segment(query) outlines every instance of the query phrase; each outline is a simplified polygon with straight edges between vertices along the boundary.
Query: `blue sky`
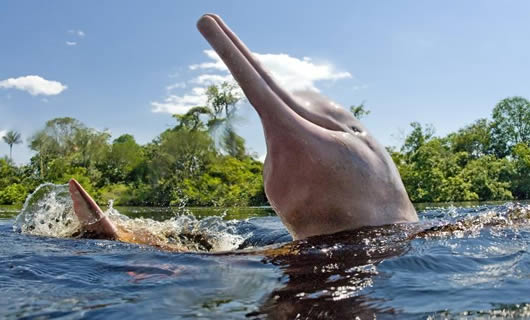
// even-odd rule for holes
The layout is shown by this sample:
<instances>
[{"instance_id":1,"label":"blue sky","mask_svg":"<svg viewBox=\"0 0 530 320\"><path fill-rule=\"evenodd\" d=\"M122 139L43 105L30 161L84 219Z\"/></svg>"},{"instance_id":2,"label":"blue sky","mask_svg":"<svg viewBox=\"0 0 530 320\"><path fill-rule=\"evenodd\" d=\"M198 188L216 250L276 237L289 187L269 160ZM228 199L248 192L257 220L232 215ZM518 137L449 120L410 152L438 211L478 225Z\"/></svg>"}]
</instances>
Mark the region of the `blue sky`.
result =
<instances>
[{"instance_id":1,"label":"blue sky","mask_svg":"<svg viewBox=\"0 0 530 320\"><path fill-rule=\"evenodd\" d=\"M124 133L132 133L140 143L146 143L175 123L169 112L184 109L201 100L202 88L212 81L223 79L227 74L208 50L209 46L196 29L195 23L204 12L218 13L249 47L280 80L290 86L316 89L345 106L363 102L372 112L363 122L384 145L398 145L410 122L432 123L440 136L455 130L481 117L489 117L493 106L504 97L519 95L530 98L530 1L445 1L436 3L431 1L164 1L13 1L0 2L0 133L13 129L23 133L24 144L13 147L16 163L27 163L32 153L27 147L27 139L49 119L66 116L77 118L89 127L110 130L114 137ZM240 106L239 132L254 152L264 155L265 145L259 120L251 107L246 104ZM0 156L8 153L8 145L0 143Z\"/></svg>"}]
</instances>

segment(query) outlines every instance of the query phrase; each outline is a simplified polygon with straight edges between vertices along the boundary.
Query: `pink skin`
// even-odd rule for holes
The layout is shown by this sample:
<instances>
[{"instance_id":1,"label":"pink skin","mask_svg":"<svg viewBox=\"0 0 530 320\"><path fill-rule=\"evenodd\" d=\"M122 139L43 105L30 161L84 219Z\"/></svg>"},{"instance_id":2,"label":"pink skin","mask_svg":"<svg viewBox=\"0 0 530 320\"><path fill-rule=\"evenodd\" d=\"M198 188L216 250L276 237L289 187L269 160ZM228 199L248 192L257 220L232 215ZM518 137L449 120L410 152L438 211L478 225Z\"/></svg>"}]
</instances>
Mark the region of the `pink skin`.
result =
<instances>
[{"instance_id":1,"label":"pink skin","mask_svg":"<svg viewBox=\"0 0 530 320\"><path fill-rule=\"evenodd\" d=\"M186 248L175 244L168 243L162 240L155 234L149 230L144 228L138 228L131 230L115 224L107 217L92 198L74 178L69 181L69 190L73 203L74 212L81 224L81 231L83 231L83 236L88 237L102 239L116 240L129 243L144 244L154 246L164 250L177 252L186 251Z\"/></svg>"},{"instance_id":2,"label":"pink skin","mask_svg":"<svg viewBox=\"0 0 530 320\"><path fill-rule=\"evenodd\" d=\"M88 233L98 238L111 239L118 239L118 231L115 226L103 212L92 198L74 178L69 181L69 190L73 203L74 211L82 226L83 231Z\"/></svg>"},{"instance_id":3,"label":"pink skin","mask_svg":"<svg viewBox=\"0 0 530 320\"><path fill-rule=\"evenodd\" d=\"M265 191L272 206L294 238L301 239L311 236L334 233L366 226L413 222L418 220L416 213L408 197L396 167L388 153L368 132L356 118L337 104L315 92L300 92L291 94L281 88L254 57L248 49L217 15L206 14L197 22L198 29L222 59L261 118L267 145L267 155L264 168Z\"/></svg>"},{"instance_id":4,"label":"pink skin","mask_svg":"<svg viewBox=\"0 0 530 320\"><path fill-rule=\"evenodd\" d=\"M328 234L369 226L414 222L418 220L416 213L408 197L396 167L388 153L368 132L360 122L342 107L316 92L299 92L291 94L281 88L253 56L246 47L218 16L207 13L198 22L198 29L223 60L261 118L267 145L267 155L264 168L265 191L272 206L294 238L301 239L317 235ZM126 233L117 229L78 182L72 179L69 184L75 212L85 231L102 238L117 239L128 242L152 244L152 237ZM182 248L169 248L178 251Z\"/></svg>"}]
</instances>

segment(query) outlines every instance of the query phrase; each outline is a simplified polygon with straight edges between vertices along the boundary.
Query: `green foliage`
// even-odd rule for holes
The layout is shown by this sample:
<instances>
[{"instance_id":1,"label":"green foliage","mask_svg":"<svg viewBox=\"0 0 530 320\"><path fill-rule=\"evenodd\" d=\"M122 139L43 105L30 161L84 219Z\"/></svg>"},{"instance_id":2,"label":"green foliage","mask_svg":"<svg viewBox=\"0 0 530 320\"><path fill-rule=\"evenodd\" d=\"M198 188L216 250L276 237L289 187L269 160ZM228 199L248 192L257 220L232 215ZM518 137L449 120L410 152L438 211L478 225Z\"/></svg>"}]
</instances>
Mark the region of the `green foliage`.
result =
<instances>
[{"instance_id":1,"label":"green foliage","mask_svg":"<svg viewBox=\"0 0 530 320\"><path fill-rule=\"evenodd\" d=\"M449 134L448 138L451 144L453 152L467 152L472 158L476 159L491 153L491 125L487 119L480 119L462 129L455 133Z\"/></svg>"},{"instance_id":2,"label":"green foliage","mask_svg":"<svg viewBox=\"0 0 530 320\"><path fill-rule=\"evenodd\" d=\"M132 189L128 186L124 184L114 184L108 185L99 190L99 201L104 204L108 203L112 200L114 205L128 205L135 202L134 195Z\"/></svg>"},{"instance_id":3,"label":"green foliage","mask_svg":"<svg viewBox=\"0 0 530 320\"><path fill-rule=\"evenodd\" d=\"M245 140L234 131L231 127L227 127L223 135L221 143L222 148L231 156L241 160L246 156Z\"/></svg>"},{"instance_id":4,"label":"green foliage","mask_svg":"<svg viewBox=\"0 0 530 320\"><path fill-rule=\"evenodd\" d=\"M513 193L517 198L522 199L530 199L530 148L529 144L525 143L518 143L513 149L513 157L514 175L512 179L513 183Z\"/></svg>"},{"instance_id":5,"label":"green foliage","mask_svg":"<svg viewBox=\"0 0 530 320\"><path fill-rule=\"evenodd\" d=\"M428 125L424 128L420 123L416 122L412 122L410 125L413 129L411 133L407 136L403 145L400 151L408 155L412 154L418 150L423 144L434 136L435 131L433 125Z\"/></svg>"},{"instance_id":6,"label":"green foliage","mask_svg":"<svg viewBox=\"0 0 530 320\"><path fill-rule=\"evenodd\" d=\"M0 190L0 204L22 204L29 193L26 187L21 184L15 183L8 186L2 190Z\"/></svg>"},{"instance_id":7,"label":"green foliage","mask_svg":"<svg viewBox=\"0 0 530 320\"><path fill-rule=\"evenodd\" d=\"M434 129L424 130L420 124L412 123L413 130L406 138L405 143L401 149L403 153L393 152L392 156L397 165L406 188L412 201L417 202L461 201L482 200L506 200L513 199L511 179L513 177L512 162L505 158L499 159L492 155L485 155L488 145L484 134L487 123L481 120L445 138L433 137Z\"/></svg>"},{"instance_id":8,"label":"green foliage","mask_svg":"<svg viewBox=\"0 0 530 320\"><path fill-rule=\"evenodd\" d=\"M49 172L51 164L56 160L66 161L69 165L83 167L90 171L92 171L98 163L102 161L108 149L108 140L111 136L106 132L100 132L94 129L86 128L84 124L73 118L66 117L64 118L56 118L47 122L44 129L38 131L30 140L30 148L38 153L31 162L36 165L35 170L38 171L42 180L53 181L53 177L57 175L55 172ZM60 169L56 164L55 169Z\"/></svg>"},{"instance_id":9,"label":"green foliage","mask_svg":"<svg viewBox=\"0 0 530 320\"><path fill-rule=\"evenodd\" d=\"M105 148L100 148L105 152L102 156L102 160L98 162L97 166L101 172L104 180L104 184L115 183L134 182L138 182L142 180L144 171L142 170L146 161L143 148L137 144L133 136L128 134L125 134L115 139L111 145Z\"/></svg>"},{"instance_id":10,"label":"green foliage","mask_svg":"<svg viewBox=\"0 0 530 320\"><path fill-rule=\"evenodd\" d=\"M181 115L179 114L174 114L173 116L178 122L177 129L182 129L184 128L192 131L199 130L204 130L205 126L201 119L201 115L205 115L212 116L212 112L209 107L203 106L192 107L187 113Z\"/></svg>"},{"instance_id":11,"label":"green foliage","mask_svg":"<svg viewBox=\"0 0 530 320\"><path fill-rule=\"evenodd\" d=\"M224 118L227 119L231 118L235 111L235 104L240 101L242 97L237 91L237 85L232 83L227 82L223 82L220 86L212 85L208 87L206 92L207 98L208 107L210 108L213 119L217 119L222 118L222 114L224 113Z\"/></svg>"},{"instance_id":12,"label":"green foliage","mask_svg":"<svg viewBox=\"0 0 530 320\"><path fill-rule=\"evenodd\" d=\"M95 182L101 177L99 174L91 175L89 170L83 167L71 166L59 160L55 160L51 166L52 172L57 173L57 175L52 181L58 184L66 184L72 178L76 179L84 188L87 192L96 198L98 198L99 194L99 190L95 188Z\"/></svg>"},{"instance_id":13,"label":"green foliage","mask_svg":"<svg viewBox=\"0 0 530 320\"><path fill-rule=\"evenodd\" d=\"M0 189L6 188L8 186L14 183L16 183L20 182L19 173L18 169L9 161L5 159L0 159Z\"/></svg>"},{"instance_id":14,"label":"green foliage","mask_svg":"<svg viewBox=\"0 0 530 320\"><path fill-rule=\"evenodd\" d=\"M0 204L21 204L27 195L43 182L65 183L75 177L101 204L113 200L116 205L188 206L242 206L267 204L263 183L263 164L248 155L244 139L234 131L231 122L234 117L235 105L240 99L235 86L228 84L209 87L207 105L193 108L184 115L175 115L178 125L163 132L149 144L139 145L132 135L124 134L111 142L108 132L95 130L72 118L57 118L49 121L29 139L28 144L35 153L28 165L16 166L7 158L0 158ZM412 202L530 199L530 104L524 98L514 97L502 100L494 107L492 121L480 119L465 127L444 137L436 137L434 127L413 122L401 148L388 149L397 166ZM362 104L350 109L358 119L369 113ZM14 133L6 142L16 144L21 138ZM220 138L216 145L215 138Z\"/></svg>"},{"instance_id":15,"label":"green foliage","mask_svg":"<svg viewBox=\"0 0 530 320\"><path fill-rule=\"evenodd\" d=\"M350 106L350 111L354 116L356 118L360 120L361 119L370 114L370 111L364 106L364 102L359 105L355 106L355 105Z\"/></svg>"},{"instance_id":16,"label":"green foliage","mask_svg":"<svg viewBox=\"0 0 530 320\"><path fill-rule=\"evenodd\" d=\"M512 97L504 99L497 104L493 110L492 116L493 120L492 127L492 140L495 152L498 157L503 157L510 154L511 148L520 143L528 143L530 140L530 101L521 97Z\"/></svg>"},{"instance_id":17,"label":"green foliage","mask_svg":"<svg viewBox=\"0 0 530 320\"><path fill-rule=\"evenodd\" d=\"M212 139L206 132L200 131L174 130L164 132L160 137L160 140L154 150L157 156L151 159L153 172L157 177L167 179L174 176L182 178L194 177L203 170L207 164L211 162L216 155L215 147Z\"/></svg>"},{"instance_id":18,"label":"green foliage","mask_svg":"<svg viewBox=\"0 0 530 320\"><path fill-rule=\"evenodd\" d=\"M23 177L23 172L12 164L11 161L7 161L6 159L0 159L0 204L22 204L29 192L28 186L32 186L29 184L24 184Z\"/></svg>"},{"instance_id":19,"label":"green foliage","mask_svg":"<svg viewBox=\"0 0 530 320\"><path fill-rule=\"evenodd\" d=\"M459 176L460 176L471 184L471 190L478 196L478 200L507 200L514 199L510 190L511 184L508 178L511 172L511 163L506 159L498 159L493 155L488 155L471 161L465 166Z\"/></svg>"},{"instance_id":20,"label":"green foliage","mask_svg":"<svg viewBox=\"0 0 530 320\"><path fill-rule=\"evenodd\" d=\"M253 205L263 204L263 202L257 203L256 199L265 200L264 196L262 172L262 163L249 157L242 160L229 156L223 156L208 166L203 174L196 179L184 179L182 188L175 193L171 204L173 205L185 202L191 205L198 206L218 206L225 207L230 206Z\"/></svg>"}]
</instances>

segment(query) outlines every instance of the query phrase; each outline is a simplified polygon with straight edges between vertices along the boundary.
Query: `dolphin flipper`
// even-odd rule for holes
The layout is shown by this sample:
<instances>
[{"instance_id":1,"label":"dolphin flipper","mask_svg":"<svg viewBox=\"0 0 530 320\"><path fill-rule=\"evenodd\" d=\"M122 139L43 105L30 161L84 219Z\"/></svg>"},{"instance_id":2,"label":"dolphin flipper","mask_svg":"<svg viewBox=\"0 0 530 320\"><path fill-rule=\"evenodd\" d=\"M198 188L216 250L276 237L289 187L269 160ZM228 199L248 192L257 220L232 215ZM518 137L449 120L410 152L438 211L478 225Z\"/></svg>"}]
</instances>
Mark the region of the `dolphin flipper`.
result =
<instances>
[{"instance_id":1,"label":"dolphin flipper","mask_svg":"<svg viewBox=\"0 0 530 320\"><path fill-rule=\"evenodd\" d=\"M85 236L97 238L114 240L118 239L118 231L116 227L104 213L92 198L74 178L69 181L69 191L73 202L73 206L75 214L78 218L82 226L82 230Z\"/></svg>"}]
</instances>

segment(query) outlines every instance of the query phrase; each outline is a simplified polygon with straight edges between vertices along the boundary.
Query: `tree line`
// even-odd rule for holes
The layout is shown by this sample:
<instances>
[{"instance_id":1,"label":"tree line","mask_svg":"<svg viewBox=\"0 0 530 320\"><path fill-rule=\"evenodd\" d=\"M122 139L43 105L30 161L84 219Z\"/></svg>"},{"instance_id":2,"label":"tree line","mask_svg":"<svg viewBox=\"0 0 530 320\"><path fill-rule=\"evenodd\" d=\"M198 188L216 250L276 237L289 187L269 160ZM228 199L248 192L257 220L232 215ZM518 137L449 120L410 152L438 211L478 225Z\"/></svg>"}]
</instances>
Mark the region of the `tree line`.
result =
<instances>
[{"instance_id":1,"label":"tree line","mask_svg":"<svg viewBox=\"0 0 530 320\"><path fill-rule=\"evenodd\" d=\"M523 97L511 97L502 100L492 110L492 120L479 119L459 130L444 137L436 137L433 126L423 126L416 122L411 123L412 131L407 135L401 149L388 148L397 166L412 202L422 202L529 199L530 195L530 102Z\"/></svg>"},{"instance_id":2,"label":"tree line","mask_svg":"<svg viewBox=\"0 0 530 320\"><path fill-rule=\"evenodd\" d=\"M28 140L29 146L35 153L28 164L17 166L7 157L0 159L0 204L19 204L39 185L44 182L65 183L73 176L101 203L114 199L116 205L173 206L248 206L267 205L262 176L263 164L247 151L244 139L233 130L236 105L242 97L235 85L224 83L218 86L210 86L207 91L207 105L193 108L183 115L174 115L175 126L163 132L151 142L144 145L139 145L131 134L125 134L113 140L108 132L95 130L72 118L57 118L50 120ZM522 97L510 97L501 101L493 108L492 119L480 119L454 133L441 137L436 136L434 127L414 122L401 147L387 148L399 170L412 202L530 199L530 102ZM21 142L21 136L15 132L11 132L3 138L10 147ZM370 112L362 105L350 107L351 112L360 119Z\"/></svg>"},{"instance_id":3,"label":"tree line","mask_svg":"<svg viewBox=\"0 0 530 320\"><path fill-rule=\"evenodd\" d=\"M207 91L207 105L193 108L183 115L174 115L175 126L163 132L151 142L144 145L139 145L131 134L125 134L111 141L110 133L89 128L79 121L68 117L49 120L44 127L28 139L28 145L35 153L28 164L16 167L9 158L0 159L0 204L17 204L23 202L27 195L43 182L65 183L72 177L78 180L96 200L102 203L113 200L116 205L174 206L246 206L263 205L267 203L264 191L262 178L263 164L247 151L244 139L235 132L232 124L235 116L236 104L242 99L236 87L228 82L217 86L210 86Z\"/></svg>"}]
</instances>

